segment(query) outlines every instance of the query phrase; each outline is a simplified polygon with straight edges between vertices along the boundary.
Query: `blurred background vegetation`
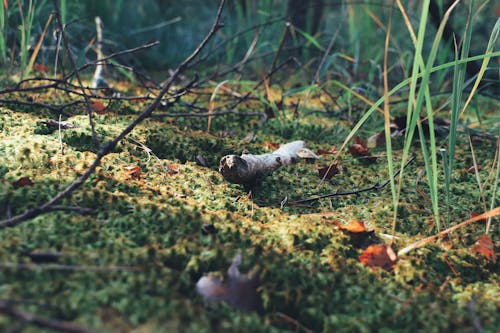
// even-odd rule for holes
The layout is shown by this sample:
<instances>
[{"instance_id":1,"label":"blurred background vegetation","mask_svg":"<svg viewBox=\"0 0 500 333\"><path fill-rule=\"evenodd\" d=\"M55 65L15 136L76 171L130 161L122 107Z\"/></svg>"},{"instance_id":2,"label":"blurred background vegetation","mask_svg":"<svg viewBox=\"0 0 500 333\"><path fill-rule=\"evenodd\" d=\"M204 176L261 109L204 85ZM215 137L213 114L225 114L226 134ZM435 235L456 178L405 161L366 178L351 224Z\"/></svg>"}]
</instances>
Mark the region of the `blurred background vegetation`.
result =
<instances>
[{"instance_id":1,"label":"blurred background vegetation","mask_svg":"<svg viewBox=\"0 0 500 333\"><path fill-rule=\"evenodd\" d=\"M363 81L368 84L381 85L384 48L385 28L392 10L393 23L392 46L390 50L391 78L399 82L401 78L410 76L413 47L412 41L394 1L262 0L232 0L227 3L223 20L224 26L205 53L206 60L198 70L215 65L221 67L235 65L243 59L254 42L247 72L260 77L262 71L269 71L270 65L293 55L305 67L315 71L332 37L336 36L332 50L320 74L341 78L346 82ZM163 71L173 68L197 46L212 22L218 1L213 0L203 1L187 0L183 1L161 0L116 1L98 0L76 1L60 0L59 4L62 17L73 51L80 63L95 60L96 55L94 51L96 31L93 17L100 16L103 21L104 44L103 48L105 55L121 50L135 47L157 39L160 43L156 48L119 58L120 63L151 72ZM53 2L48 0L4 0L0 15L0 61L6 69L24 68L38 41L53 9ZM476 1L473 20L473 37L471 41L471 54L483 53L500 8L494 1ZM51 21L35 63L54 66L57 42L55 20ZM448 27L460 40L468 14L468 1L463 1L454 12ZM402 1L416 30L418 24L421 0ZM437 59L437 64L453 61L455 51L444 41ZM437 0L433 2L440 16L449 3ZM427 51L433 39L428 38ZM426 30L432 35L435 28Z\"/></svg>"}]
</instances>

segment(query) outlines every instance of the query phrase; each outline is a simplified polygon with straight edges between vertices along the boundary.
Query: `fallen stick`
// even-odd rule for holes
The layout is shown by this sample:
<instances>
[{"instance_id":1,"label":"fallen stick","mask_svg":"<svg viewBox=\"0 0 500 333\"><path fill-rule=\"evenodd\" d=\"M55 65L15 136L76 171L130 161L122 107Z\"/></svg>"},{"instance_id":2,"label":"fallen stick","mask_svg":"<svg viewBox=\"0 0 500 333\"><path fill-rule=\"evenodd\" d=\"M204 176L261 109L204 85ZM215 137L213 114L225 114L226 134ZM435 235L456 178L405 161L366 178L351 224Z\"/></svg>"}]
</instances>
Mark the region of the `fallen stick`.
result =
<instances>
[{"instance_id":1,"label":"fallen stick","mask_svg":"<svg viewBox=\"0 0 500 333\"><path fill-rule=\"evenodd\" d=\"M250 185L254 184L258 179L277 170L282 166L292 164L298 157L297 152L301 149L305 148L305 142L300 140L285 144L275 151L271 153L256 155L244 153L240 156L234 155L227 155L222 158L220 162L219 170L225 179L230 182L239 184Z\"/></svg>"},{"instance_id":2,"label":"fallen stick","mask_svg":"<svg viewBox=\"0 0 500 333\"><path fill-rule=\"evenodd\" d=\"M494 217L500 215L500 206L493 209L480 215L476 216L458 224L438 233L434 235L420 240L402 249L398 252L398 257L404 255L409 252L413 250L421 247L455 230L472 223L477 222L483 221L491 217Z\"/></svg>"}]
</instances>

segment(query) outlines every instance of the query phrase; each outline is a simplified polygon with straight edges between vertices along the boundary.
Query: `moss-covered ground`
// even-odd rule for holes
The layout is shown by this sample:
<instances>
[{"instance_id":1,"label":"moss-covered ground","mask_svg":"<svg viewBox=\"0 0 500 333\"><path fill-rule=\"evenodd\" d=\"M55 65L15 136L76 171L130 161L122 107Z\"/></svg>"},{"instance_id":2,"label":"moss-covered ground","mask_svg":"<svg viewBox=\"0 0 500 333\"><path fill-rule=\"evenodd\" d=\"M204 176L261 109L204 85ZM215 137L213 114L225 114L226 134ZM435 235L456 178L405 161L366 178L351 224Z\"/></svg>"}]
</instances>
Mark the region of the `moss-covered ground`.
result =
<instances>
[{"instance_id":1,"label":"moss-covered ground","mask_svg":"<svg viewBox=\"0 0 500 333\"><path fill-rule=\"evenodd\" d=\"M12 300L21 309L42 316L70 321L105 332L267 332L311 330L315 332L474 332L481 328L491 333L500 327L498 266L470 249L484 230L484 223L472 224L452 233L450 237L415 250L400 258L392 271L369 268L358 261L361 252L333 222L364 221L378 237L387 241L392 229L392 202L390 188L354 195L321 200L306 207L288 205L280 210L280 203L286 196L289 201L316 195L365 187L388 180L385 147L372 148L371 153L382 156L374 163L366 165L346 152L341 155L343 172L321 183L316 169L332 161L332 155L324 155L315 163L302 161L273 173L257 184L252 200L241 186L227 183L218 172L218 161L226 154L240 154L245 148L254 153L272 152L269 142L282 143L298 139L305 140L313 151L341 145L351 126L342 113L334 117L316 112L292 117L293 107L289 106L289 116L285 122L233 115L214 118L208 134L206 118L151 118L142 123L109 154L88 181L59 204L92 208L93 214L85 215L78 212L56 211L44 214L14 227L0 229L0 298ZM45 202L67 186L92 163L97 149L93 143L87 116L76 108L65 121L80 127L61 131L50 129L40 122L58 117L45 109L11 105L0 107L0 218L16 215ZM259 291L264 306L261 313L243 313L224 304L208 308L195 288L197 280L208 272L224 273L237 253L243 254L242 272L258 267L261 271ZM417 158L406 170L393 246L395 250L437 232L432 215L422 159L417 142L412 150ZM460 134L451 197L450 226L467 219L475 212L483 212L485 208L474 173L466 172L473 163L467 137ZM97 132L106 141L118 134L142 109L145 104L120 101L95 116ZM474 142L488 208L493 187L491 172L495 153L495 140L481 139ZM62 270L50 263L33 263L28 254L35 251L62 253L56 264L72 268ZM375 116L360 135L366 137L383 128L383 117ZM479 101L484 117L492 117L498 106L488 101ZM12 327L16 321L0 314L0 332ZM446 222L446 208L443 184L440 209ZM39 332L40 328L20 325L20 332ZM205 224L212 224L218 232L213 234L202 231ZM32 186L21 186L15 181L28 176ZM131 173L126 167L140 167L140 175ZM396 137L394 144L398 153L403 140ZM262 108L259 104L248 103L247 107ZM491 233L495 242L497 229L495 225Z\"/></svg>"}]
</instances>

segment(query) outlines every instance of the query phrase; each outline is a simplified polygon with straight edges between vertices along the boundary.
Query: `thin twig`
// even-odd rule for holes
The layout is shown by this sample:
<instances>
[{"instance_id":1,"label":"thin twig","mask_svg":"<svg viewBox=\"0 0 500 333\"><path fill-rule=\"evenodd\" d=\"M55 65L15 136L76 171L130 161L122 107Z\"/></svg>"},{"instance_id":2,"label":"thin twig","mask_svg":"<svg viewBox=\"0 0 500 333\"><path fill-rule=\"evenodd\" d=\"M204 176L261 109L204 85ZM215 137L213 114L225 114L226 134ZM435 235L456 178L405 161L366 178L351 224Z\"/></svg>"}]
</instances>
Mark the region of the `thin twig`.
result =
<instances>
[{"instance_id":1,"label":"thin twig","mask_svg":"<svg viewBox=\"0 0 500 333\"><path fill-rule=\"evenodd\" d=\"M208 42L223 25L219 24L225 0L221 0L218 9L215 20L208 34L190 56L185 59L175 70L166 82L156 98L148 107L117 136L112 140L102 145L94 161L84 173L65 189L43 205L29 210L21 214L5 220L0 221L0 227L9 227L17 225L29 219L49 211L50 207L54 205L62 199L66 197L83 184L90 176L100 164L104 156L110 153L124 137L126 137L137 125L150 116L158 107L163 97L180 74L190 67L191 62L202 50L206 46Z\"/></svg>"},{"instance_id":2,"label":"thin twig","mask_svg":"<svg viewBox=\"0 0 500 333\"><path fill-rule=\"evenodd\" d=\"M60 31L63 42L66 49L71 66L75 69L75 76L82 92L86 103L87 108L87 112L91 129L93 139L97 146L100 147L101 143L99 138L95 129L95 124L93 118L93 110L91 104L90 98L85 94L85 89L84 87L78 71L76 70L77 66L72 54L67 37L64 30L64 26L63 26L59 8L58 1L54 0L53 2L56 19L57 24Z\"/></svg>"},{"instance_id":3,"label":"thin twig","mask_svg":"<svg viewBox=\"0 0 500 333\"><path fill-rule=\"evenodd\" d=\"M18 269L35 270L42 270L65 271L73 271L96 272L110 272L121 271L134 272L141 271L140 267L128 266L120 266L116 265L106 266L76 265L54 264L36 264L24 263L4 262L0 262L0 268Z\"/></svg>"},{"instance_id":4,"label":"thin twig","mask_svg":"<svg viewBox=\"0 0 500 333\"><path fill-rule=\"evenodd\" d=\"M80 333L93 333L97 331L77 325L71 322L58 320L40 316L35 314L24 311L16 307L10 302L7 300L0 299L0 312L6 315L14 318L26 324L30 324L38 327L43 328L54 330L59 332Z\"/></svg>"},{"instance_id":5,"label":"thin twig","mask_svg":"<svg viewBox=\"0 0 500 333\"><path fill-rule=\"evenodd\" d=\"M231 114L241 116L262 116L266 114L263 112L242 112L235 110L226 110L228 111L223 111L211 113L211 114L207 112L201 113L156 113L151 116L156 117L174 117L197 118L202 118L212 116L220 116L227 115Z\"/></svg>"},{"instance_id":6,"label":"thin twig","mask_svg":"<svg viewBox=\"0 0 500 333\"><path fill-rule=\"evenodd\" d=\"M293 201L288 204L292 205L297 204L302 204L311 202L326 198L349 195L357 194L365 192L381 190L385 187L390 183L390 178L383 183L374 185L369 187L342 192L331 193L310 198ZM405 165L404 168L406 168L409 164L415 160L415 157L411 157ZM393 179L400 173L401 169L393 175Z\"/></svg>"},{"instance_id":7,"label":"thin twig","mask_svg":"<svg viewBox=\"0 0 500 333\"><path fill-rule=\"evenodd\" d=\"M403 255L411 251L431 242L441 237L446 235L451 232L462 227L475 222L484 221L491 217L495 216L500 215L500 206L493 209L480 215L476 216L458 224L447 229L432 236L428 237L409 245L402 249L397 253L398 257Z\"/></svg>"}]
</instances>

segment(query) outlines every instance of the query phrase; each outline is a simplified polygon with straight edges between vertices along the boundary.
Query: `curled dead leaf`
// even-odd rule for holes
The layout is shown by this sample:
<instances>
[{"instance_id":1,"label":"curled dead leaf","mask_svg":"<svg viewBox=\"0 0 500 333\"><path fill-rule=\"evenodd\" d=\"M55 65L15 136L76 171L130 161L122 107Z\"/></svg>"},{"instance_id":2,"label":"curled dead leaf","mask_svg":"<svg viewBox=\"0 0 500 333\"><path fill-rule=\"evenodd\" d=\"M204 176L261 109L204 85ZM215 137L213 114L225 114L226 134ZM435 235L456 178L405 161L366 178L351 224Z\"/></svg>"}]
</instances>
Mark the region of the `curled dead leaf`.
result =
<instances>
[{"instance_id":1,"label":"curled dead leaf","mask_svg":"<svg viewBox=\"0 0 500 333\"><path fill-rule=\"evenodd\" d=\"M14 187L19 188L19 187L32 186L34 185L33 181L30 178L26 176L20 178L16 181L13 183Z\"/></svg>"},{"instance_id":2,"label":"curled dead leaf","mask_svg":"<svg viewBox=\"0 0 500 333\"><path fill-rule=\"evenodd\" d=\"M124 167L124 169L127 174L131 179L136 180L140 180L141 178L141 169L137 166L128 166Z\"/></svg>"},{"instance_id":3,"label":"curled dead leaf","mask_svg":"<svg viewBox=\"0 0 500 333\"><path fill-rule=\"evenodd\" d=\"M357 233L368 232L368 231L364 223L365 222L356 221L352 221L345 225L338 223L337 225L340 230L346 231L352 233Z\"/></svg>"},{"instance_id":4,"label":"curled dead leaf","mask_svg":"<svg viewBox=\"0 0 500 333\"><path fill-rule=\"evenodd\" d=\"M342 231L346 233L350 236L350 241L353 247L365 249L372 245L380 242L379 238L375 236L374 230L368 230L364 222L358 221L352 221L347 224L341 224L340 222L336 222L337 227Z\"/></svg>"},{"instance_id":5,"label":"curled dead leaf","mask_svg":"<svg viewBox=\"0 0 500 333\"><path fill-rule=\"evenodd\" d=\"M490 261L496 263L496 255L494 249L494 245L489 235L485 234L484 234L480 236L478 240L472 248L472 251L480 254Z\"/></svg>"},{"instance_id":6,"label":"curled dead leaf","mask_svg":"<svg viewBox=\"0 0 500 333\"><path fill-rule=\"evenodd\" d=\"M275 150L279 148L279 144L274 142L265 141L264 144L265 147L269 149Z\"/></svg>"},{"instance_id":7,"label":"curled dead leaf","mask_svg":"<svg viewBox=\"0 0 500 333\"><path fill-rule=\"evenodd\" d=\"M106 107L103 103L99 101L96 101L91 104L91 106L92 110L98 114L101 114L105 113L106 109Z\"/></svg>"},{"instance_id":8,"label":"curled dead leaf","mask_svg":"<svg viewBox=\"0 0 500 333\"><path fill-rule=\"evenodd\" d=\"M385 270L391 270L397 260L397 256L393 250L389 245L383 244L375 244L369 246L359 257L360 262L364 264L373 268L381 268Z\"/></svg>"},{"instance_id":9,"label":"curled dead leaf","mask_svg":"<svg viewBox=\"0 0 500 333\"><path fill-rule=\"evenodd\" d=\"M43 73L47 73L47 69L46 65L40 64L33 64L33 65L32 69L36 72Z\"/></svg>"},{"instance_id":10,"label":"curled dead leaf","mask_svg":"<svg viewBox=\"0 0 500 333\"><path fill-rule=\"evenodd\" d=\"M377 157L375 156L371 156L369 152L368 147L365 141L361 138L356 136L355 138L354 136L354 142L349 148L349 153L354 157L358 157L362 158L362 161L364 161L368 163L372 163L376 161Z\"/></svg>"},{"instance_id":11,"label":"curled dead leaf","mask_svg":"<svg viewBox=\"0 0 500 333\"><path fill-rule=\"evenodd\" d=\"M326 150L322 149L318 149L317 153L320 155L325 155L336 154L338 152L336 147L334 146L333 145L330 149Z\"/></svg>"},{"instance_id":12,"label":"curled dead leaf","mask_svg":"<svg viewBox=\"0 0 500 333\"><path fill-rule=\"evenodd\" d=\"M340 172L340 169L337 164L330 164L332 165L322 167L318 169L318 172L319 178L328 180L332 178L332 177Z\"/></svg>"}]
</instances>

